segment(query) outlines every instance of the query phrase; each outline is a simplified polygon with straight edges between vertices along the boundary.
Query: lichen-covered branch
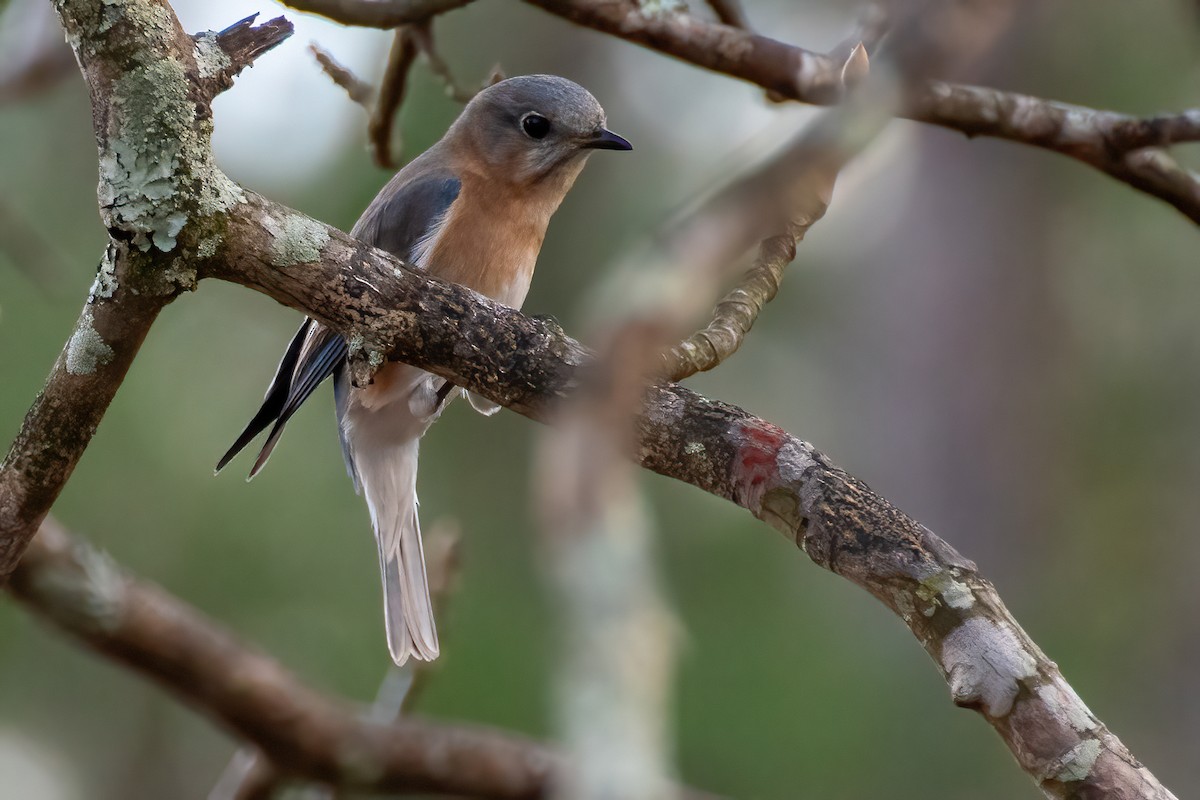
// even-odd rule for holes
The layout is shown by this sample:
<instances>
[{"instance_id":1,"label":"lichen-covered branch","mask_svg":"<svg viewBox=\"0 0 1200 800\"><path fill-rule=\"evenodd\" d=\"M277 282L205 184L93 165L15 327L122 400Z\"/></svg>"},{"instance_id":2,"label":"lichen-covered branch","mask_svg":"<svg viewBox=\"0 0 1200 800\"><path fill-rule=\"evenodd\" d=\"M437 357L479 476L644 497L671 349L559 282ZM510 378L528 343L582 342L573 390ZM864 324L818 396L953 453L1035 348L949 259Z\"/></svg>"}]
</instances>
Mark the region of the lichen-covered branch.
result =
<instances>
[{"instance_id":1,"label":"lichen-covered branch","mask_svg":"<svg viewBox=\"0 0 1200 800\"><path fill-rule=\"evenodd\" d=\"M0 586L7 579L71 475L161 308L168 302L171 296L155 293L138 294L129 285L118 285L130 266L124 261L117 263L117 247L110 247L99 267L98 275L82 312L0 468Z\"/></svg>"},{"instance_id":2,"label":"lichen-covered branch","mask_svg":"<svg viewBox=\"0 0 1200 800\"><path fill-rule=\"evenodd\" d=\"M815 562L865 588L900 617L938 665L956 704L978 711L1002 737L1021 766L1050 798L1095 797L1166 800L1173 796L1088 709L1049 660L1014 620L991 585L952 547L835 465L809 444L733 406L711 401L678 386L660 386L651 391L640 425L639 459L644 466L667 476L688 475L695 485L740 505L782 532Z\"/></svg>"},{"instance_id":3,"label":"lichen-covered branch","mask_svg":"<svg viewBox=\"0 0 1200 800\"><path fill-rule=\"evenodd\" d=\"M214 248L227 210L243 198L240 189L214 166L211 153L211 100L252 58L286 38L291 24L277 19L255 29L247 19L219 34L193 39L184 34L168 4L154 0L123 4L91 0L60 0L55 5L91 92L100 169L98 193L102 218L112 238L79 319L0 469L0 585L10 574L81 457L158 312L178 294L195 286L192 261Z\"/></svg>"}]
</instances>

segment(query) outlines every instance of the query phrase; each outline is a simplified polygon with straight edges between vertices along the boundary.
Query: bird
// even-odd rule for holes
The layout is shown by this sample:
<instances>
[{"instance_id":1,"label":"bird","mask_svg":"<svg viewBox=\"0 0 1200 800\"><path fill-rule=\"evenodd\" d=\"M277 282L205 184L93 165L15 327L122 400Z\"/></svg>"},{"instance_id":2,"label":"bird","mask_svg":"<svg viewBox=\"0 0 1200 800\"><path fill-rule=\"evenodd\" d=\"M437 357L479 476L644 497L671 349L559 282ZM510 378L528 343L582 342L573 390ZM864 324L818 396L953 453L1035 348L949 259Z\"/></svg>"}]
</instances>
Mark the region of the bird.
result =
<instances>
[{"instance_id":1,"label":"bird","mask_svg":"<svg viewBox=\"0 0 1200 800\"><path fill-rule=\"evenodd\" d=\"M607 128L606 113L592 94L575 82L553 75L526 75L499 81L473 96L439 141L399 170L375 197L350 231L352 236L393 254L412 267L467 287L517 310L524 302L549 221L578 177L589 154L596 150L629 151L633 145ZM285 350L257 413L217 464L217 473L265 429L271 427L246 480L251 479L265 466L290 418L326 378L333 378L335 407L343 457L356 491L365 496L378 549L387 642L392 661L401 666L409 657L427 662L439 656L439 644L427 580L417 508L416 482L420 440L453 396L465 395L473 409L490 416L500 407L414 366L389 361L376 372L368 386L353 387L348 372L346 339L307 317Z\"/></svg>"}]
</instances>

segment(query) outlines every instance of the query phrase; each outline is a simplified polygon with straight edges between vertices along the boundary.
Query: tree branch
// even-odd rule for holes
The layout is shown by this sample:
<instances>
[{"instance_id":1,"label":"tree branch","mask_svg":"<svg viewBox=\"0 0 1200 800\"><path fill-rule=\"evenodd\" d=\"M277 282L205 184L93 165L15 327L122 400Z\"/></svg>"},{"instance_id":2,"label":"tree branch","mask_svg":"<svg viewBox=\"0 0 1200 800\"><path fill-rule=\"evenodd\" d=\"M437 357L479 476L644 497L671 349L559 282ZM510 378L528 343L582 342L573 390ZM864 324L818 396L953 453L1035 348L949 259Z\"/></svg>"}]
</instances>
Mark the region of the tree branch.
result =
<instances>
[{"instance_id":1,"label":"tree branch","mask_svg":"<svg viewBox=\"0 0 1200 800\"><path fill-rule=\"evenodd\" d=\"M958 131L970 136L987 135L1068 155L1169 204L1200 225L1200 176L1178 166L1164 153L1139 151L1200 139L1200 109L1142 118L992 89L933 81L917 85L897 113L902 117ZM774 97L818 104L836 103L842 97L838 59L701 19L682 11L645 14L633 0L526 0L532 4L575 23L630 41L698 66L760 85Z\"/></svg>"},{"instance_id":2,"label":"tree branch","mask_svg":"<svg viewBox=\"0 0 1200 800\"><path fill-rule=\"evenodd\" d=\"M404 25L423 21L469 4L475 0L280 0L284 5L300 11L317 14L346 25L390 29Z\"/></svg>"},{"instance_id":3,"label":"tree branch","mask_svg":"<svg viewBox=\"0 0 1200 800\"><path fill-rule=\"evenodd\" d=\"M392 132L396 115L404 100L409 74L418 52L413 25L406 25L395 29L393 39L379 93L368 124L368 131L374 159L378 166L395 169L396 161L392 152Z\"/></svg>"},{"instance_id":4,"label":"tree branch","mask_svg":"<svg viewBox=\"0 0 1200 800\"><path fill-rule=\"evenodd\" d=\"M1020 765L1050 797L1076 798L1111 786L1141 799L1173 797L1086 708L1050 661L1026 635L970 561L805 443L737 408L707 399L676 385L652 386L639 419L636 458L643 466L734 502L781 530L818 564L861 585L898 614L938 664L957 704L977 710L1007 743ZM248 202L231 212L228 244L204 273L251 287L314 317L350 339L360 381L387 355L430 371L534 419L548 421L559 399L574 393L591 361L591 353L548 322L532 319L463 288L408 269L392 257L311 220L310 257L299 263L278 263L270 253L291 249L270 232L299 227L295 213L247 192Z\"/></svg>"},{"instance_id":5,"label":"tree branch","mask_svg":"<svg viewBox=\"0 0 1200 800\"><path fill-rule=\"evenodd\" d=\"M190 261L214 248L224 212L241 199L241 190L213 165L211 151L211 100L254 56L280 43L291 31L291 25L280 18L253 29L247 19L214 36L187 37L166 2L143 0L135 10L97 0L62 0L57 9L91 92L99 155L101 216L112 237L79 320L0 469L0 585L7 579L78 462L159 311L180 293L194 287L195 273Z\"/></svg>"},{"instance_id":6,"label":"tree branch","mask_svg":"<svg viewBox=\"0 0 1200 800\"><path fill-rule=\"evenodd\" d=\"M370 114L376 93L376 89L368 83L360 79L349 69L334 59L332 55L314 43L309 45L309 50L323 70L335 84L344 90L352 101L361 106Z\"/></svg>"},{"instance_id":7,"label":"tree branch","mask_svg":"<svg viewBox=\"0 0 1200 800\"><path fill-rule=\"evenodd\" d=\"M155 318L171 297L156 293L139 294L128 286L117 286L117 275L128 271L126 262L117 263L115 247L110 247L100 266L95 285L68 340L53 367L45 385L27 414L20 430L0 468L0 586L7 579L73 471L128 370Z\"/></svg>"},{"instance_id":8,"label":"tree branch","mask_svg":"<svg viewBox=\"0 0 1200 800\"><path fill-rule=\"evenodd\" d=\"M11 581L10 590L26 607L106 656L155 681L238 736L253 742L279 767L292 774L353 789L392 792L427 792L493 798L539 798L560 759L549 749L520 737L484 729L407 720L388 725L363 720L350 708L313 691L264 654L254 650L192 608L157 587L137 581L104 554L73 538L48 519Z\"/></svg>"},{"instance_id":9,"label":"tree branch","mask_svg":"<svg viewBox=\"0 0 1200 800\"><path fill-rule=\"evenodd\" d=\"M274 18L256 28L252 25L258 15L254 13L218 33L206 32L192 37L196 44L198 82L209 102L217 95L232 86L234 78L253 63L259 56L280 44L294 32L294 26L283 17Z\"/></svg>"},{"instance_id":10,"label":"tree branch","mask_svg":"<svg viewBox=\"0 0 1200 800\"><path fill-rule=\"evenodd\" d=\"M93 296L115 302L88 308L46 389L0 474L2 555L12 562L25 546L21 534L48 505L75 463L155 312L201 274L244 283L315 317L350 341L353 377L361 384L386 357L397 357L537 419L546 420L560 398L573 392L592 356L557 328L405 267L399 261L318 222L236 187L212 165L207 139L211 127L194 46L162 0L60 0L59 9L92 91L100 152L102 214L114 240ZM971 562L805 443L745 412L670 384L650 387L637 422L636 458L643 466L733 501L784 532L816 562L864 587L898 614L938 664L956 703L979 711L1007 743L1024 770L1051 796L1173 797L1081 703L1055 667L1022 631ZM97 648L168 683L256 742L287 769L363 785L362 763L406 777L387 787L432 789L447 764L466 793L520 797L545 775L545 764L520 761L528 746L508 740L503 750L519 766L516 794L489 794L512 765L475 752L476 734L402 726L383 741L350 715L298 686L272 662L240 647L155 590L139 587L102 557L75 550L51 534L36 549L16 589ZM843 75L824 76L828 58L675 14L629 16L626 3L589 4L542 0L538 3L627 25L620 34L659 48L690 26L684 58L740 67L793 93L840 95ZM59 372L88 374L103 369L97 384L55 385ZM346 742L366 760L345 763ZM1151 160L1157 173L1168 175L1167 165Z\"/></svg>"},{"instance_id":11,"label":"tree branch","mask_svg":"<svg viewBox=\"0 0 1200 800\"><path fill-rule=\"evenodd\" d=\"M835 103L842 97L841 62L827 56L727 25L707 22L686 12L665 10L651 14L631 0L526 0L532 4L576 23L650 48L706 69L744 79L788 99L821 105Z\"/></svg>"}]
</instances>

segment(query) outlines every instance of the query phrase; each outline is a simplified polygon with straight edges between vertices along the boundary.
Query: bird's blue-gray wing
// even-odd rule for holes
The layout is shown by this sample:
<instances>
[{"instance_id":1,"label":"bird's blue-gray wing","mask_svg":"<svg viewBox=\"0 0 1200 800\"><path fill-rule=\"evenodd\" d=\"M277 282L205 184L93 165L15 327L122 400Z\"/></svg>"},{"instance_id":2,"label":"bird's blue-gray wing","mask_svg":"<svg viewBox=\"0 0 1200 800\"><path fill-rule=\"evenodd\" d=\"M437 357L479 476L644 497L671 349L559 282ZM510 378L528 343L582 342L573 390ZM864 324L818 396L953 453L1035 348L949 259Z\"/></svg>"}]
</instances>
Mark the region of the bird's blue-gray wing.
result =
<instances>
[{"instance_id":1,"label":"bird's blue-gray wing","mask_svg":"<svg viewBox=\"0 0 1200 800\"><path fill-rule=\"evenodd\" d=\"M217 465L218 471L269 425L272 429L250 473L251 478L264 466L290 418L325 379L335 374L335 393L339 421L343 415L348 388L344 367L348 347L341 336L325 329L313 320L306 318L284 354L259 411ZM375 199L355 225L353 235L370 244L410 262L418 245L435 234L460 191L461 183L449 172L423 171L408 178L403 169ZM344 437L342 444L349 474L358 482Z\"/></svg>"}]
</instances>

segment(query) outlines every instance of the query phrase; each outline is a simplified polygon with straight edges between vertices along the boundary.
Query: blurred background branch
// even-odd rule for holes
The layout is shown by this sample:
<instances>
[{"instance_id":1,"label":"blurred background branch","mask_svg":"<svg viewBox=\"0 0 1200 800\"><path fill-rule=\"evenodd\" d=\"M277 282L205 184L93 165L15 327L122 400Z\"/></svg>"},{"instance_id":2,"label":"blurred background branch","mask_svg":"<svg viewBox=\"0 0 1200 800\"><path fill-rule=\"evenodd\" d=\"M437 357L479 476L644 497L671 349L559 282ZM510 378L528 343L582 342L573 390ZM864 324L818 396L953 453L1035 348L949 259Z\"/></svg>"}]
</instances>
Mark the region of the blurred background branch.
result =
<instances>
[{"instance_id":1,"label":"blurred background branch","mask_svg":"<svg viewBox=\"0 0 1200 800\"><path fill-rule=\"evenodd\" d=\"M393 150L400 145L393 143L396 120L404 100L410 73L418 55L423 55L430 70L442 83L448 96L460 103L468 103L475 93L459 86L449 66L437 51L430 17L395 29L381 84L378 90L360 79L316 44L310 45L310 50L330 79L346 91L351 100L365 108L369 115L367 131L373 159L378 166L395 170L403 162L394 155ZM497 65L481 86L487 86L504 78Z\"/></svg>"},{"instance_id":2,"label":"blurred background branch","mask_svg":"<svg viewBox=\"0 0 1200 800\"><path fill-rule=\"evenodd\" d=\"M43 3L16 6L7 9L7 3L0 3L0 106L32 98L51 89L61 82L79 75L72 49L62 41L59 26L51 8Z\"/></svg>"},{"instance_id":3,"label":"blurred background branch","mask_svg":"<svg viewBox=\"0 0 1200 800\"><path fill-rule=\"evenodd\" d=\"M103 553L74 538L52 520L47 520L11 582L10 592L36 614L98 652L145 676L255 746L285 773L360 790L453 794L493 798L533 798L542 796L558 756L527 739L494 731L408 720L387 724L365 721L345 705L314 692L273 661L158 587L140 582Z\"/></svg>"},{"instance_id":4,"label":"blurred background branch","mask_svg":"<svg viewBox=\"0 0 1200 800\"><path fill-rule=\"evenodd\" d=\"M244 746L236 752L209 795L207 800L252 800L272 797L288 780L289 775L275 766L253 746ZM437 669L438 663L413 660L401 668L389 663L374 702L363 718L378 725L387 726L410 712L431 676ZM430 593L439 619L444 619L444 612L457 581L461 558L461 535L456 522L440 518L424 533ZM315 786L308 789L306 800L331 800L338 795L331 786Z\"/></svg>"}]
</instances>

